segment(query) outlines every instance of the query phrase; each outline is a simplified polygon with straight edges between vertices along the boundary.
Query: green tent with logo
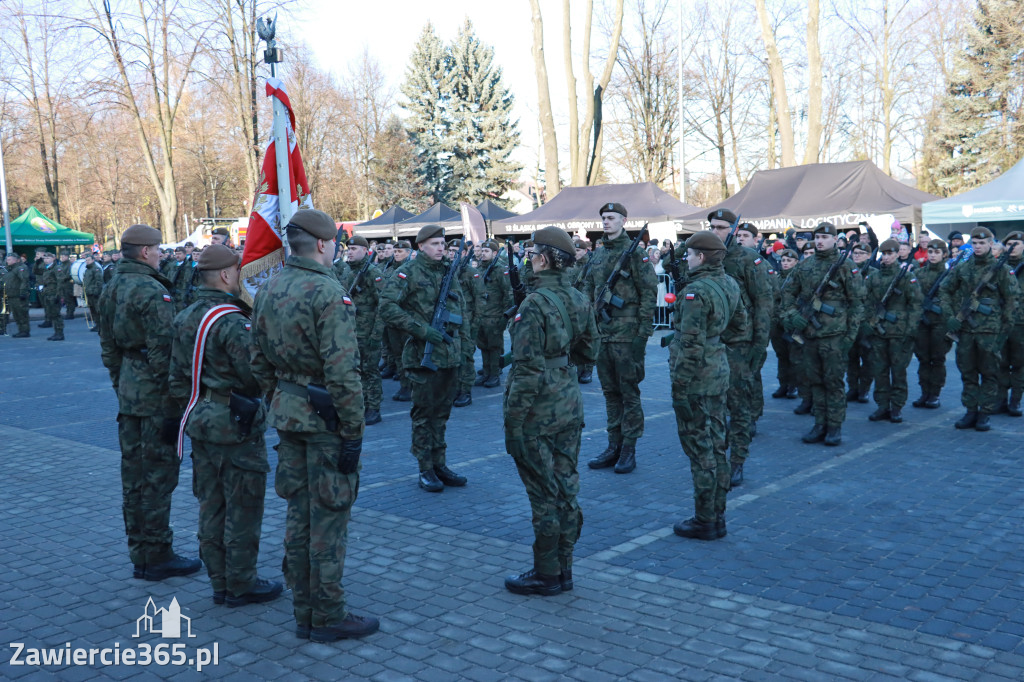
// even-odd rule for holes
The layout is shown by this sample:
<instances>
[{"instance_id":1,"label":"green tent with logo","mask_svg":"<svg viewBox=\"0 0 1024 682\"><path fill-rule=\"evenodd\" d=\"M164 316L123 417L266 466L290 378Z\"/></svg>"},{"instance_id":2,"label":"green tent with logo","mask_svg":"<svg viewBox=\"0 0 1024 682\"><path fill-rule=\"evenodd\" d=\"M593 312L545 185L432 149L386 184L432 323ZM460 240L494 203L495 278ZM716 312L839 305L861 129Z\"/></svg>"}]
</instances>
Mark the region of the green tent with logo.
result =
<instances>
[{"instance_id":1,"label":"green tent with logo","mask_svg":"<svg viewBox=\"0 0 1024 682\"><path fill-rule=\"evenodd\" d=\"M46 217L34 207L30 207L10 224L14 247L92 245L95 240L95 235L74 230L64 226Z\"/></svg>"}]
</instances>

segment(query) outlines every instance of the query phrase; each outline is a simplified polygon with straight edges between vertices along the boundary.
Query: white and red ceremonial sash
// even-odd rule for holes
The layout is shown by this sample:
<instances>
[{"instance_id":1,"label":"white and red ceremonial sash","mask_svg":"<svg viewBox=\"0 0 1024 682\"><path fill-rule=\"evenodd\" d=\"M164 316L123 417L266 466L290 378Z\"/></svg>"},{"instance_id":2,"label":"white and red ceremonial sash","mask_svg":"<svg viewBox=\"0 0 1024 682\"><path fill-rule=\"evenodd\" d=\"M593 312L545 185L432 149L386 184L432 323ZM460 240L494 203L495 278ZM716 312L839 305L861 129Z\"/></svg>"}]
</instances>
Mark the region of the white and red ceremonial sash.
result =
<instances>
[{"instance_id":1,"label":"white and red ceremonial sash","mask_svg":"<svg viewBox=\"0 0 1024 682\"><path fill-rule=\"evenodd\" d=\"M190 398L180 423L177 445L177 453L180 461L183 456L183 447L186 424L190 414L200 399L202 365L207 337L215 322L228 314L237 313L245 314L241 308L232 304L221 304L208 310L202 319L198 328L192 359L192 386Z\"/></svg>"},{"instance_id":2,"label":"white and red ceremonial sash","mask_svg":"<svg viewBox=\"0 0 1024 682\"><path fill-rule=\"evenodd\" d=\"M243 299L250 303L261 285L279 271L283 264L285 255L282 244L282 232L284 226L280 224L280 201L285 200L278 196L279 187L276 163L276 142L272 133L263 159L260 177L248 223L241 268L242 292ZM287 133L289 181L291 196L287 198L292 208L291 213L300 208L313 208L310 192L294 130L295 117L282 82L274 78L268 78L266 85L266 96L279 99L288 113L286 124Z\"/></svg>"}]
</instances>

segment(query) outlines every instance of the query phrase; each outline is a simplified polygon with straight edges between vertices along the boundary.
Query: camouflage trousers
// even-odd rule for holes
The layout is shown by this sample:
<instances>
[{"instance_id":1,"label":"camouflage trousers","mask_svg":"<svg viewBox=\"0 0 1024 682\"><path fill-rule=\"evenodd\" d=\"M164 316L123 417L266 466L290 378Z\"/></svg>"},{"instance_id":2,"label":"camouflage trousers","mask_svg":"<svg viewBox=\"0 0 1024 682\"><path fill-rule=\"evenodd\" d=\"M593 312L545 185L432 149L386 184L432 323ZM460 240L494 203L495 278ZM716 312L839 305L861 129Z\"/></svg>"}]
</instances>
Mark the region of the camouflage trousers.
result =
<instances>
[{"instance_id":1,"label":"camouflage trousers","mask_svg":"<svg viewBox=\"0 0 1024 682\"><path fill-rule=\"evenodd\" d=\"M269 469L264 438L261 434L250 442L239 444L218 444L192 439L193 493L199 504L198 536L200 556L206 566L213 591L226 591L236 597L250 591L257 578L256 564L259 552L267 477Z\"/></svg>"},{"instance_id":2,"label":"camouflage trousers","mask_svg":"<svg viewBox=\"0 0 1024 682\"><path fill-rule=\"evenodd\" d=\"M446 443L445 438L447 422L450 416L458 384L459 367L437 369L435 372L419 368L408 371L412 393L412 405L410 412L412 423L411 452L417 460L420 472L436 467L444 466L446 462Z\"/></svg>"},{"instance_id":3,"label":"camouflage trousers","mask_svg":"<svg viewBox=\"0 0 1024 682\"><path fill-rule=\"evenodd\" d=\"M644 434L644 417L641 401L640 385L645 375L644 357L645 351L637 357L630 342L602 341L600 348L597 363L598 374L606 406L608 436L610 441L621 442L632 445Z\"/></svg>"},{"instance_id":4,"label":"camouflage trousers","mask_svg":"<svg viewBox=\"0 0 1024 682\"><path fill-rule=\"evenodd\" d=\"M358 497L359 473L345 474L338 470L337 463L341 448L341 437L331 433L304 433L279 430L278 461L275 479L275 489L278 495L287 501L286 522L282 571L287 584L293 593L293 613L298 625L319 627L337 624L347 617L344 589L341 584L347 547L347 532L352 506Z\"/></svg>"},{"instance_id":5,"label":"camouflage trousers","mask_svg":"<svg viewBox=\"0 0 1024 682\"><path fill-rule=\"evenodd\" d=\"M481 351L484 376L500 376L500 360L504 347L505 318L501 317L481 317L478 322L476 333L476 342Z\"/></svg>"},{"instance_id":6,"label":"camouflage trousers","mask_svg":"<svg viewBox=\"0 0 1024 682\"><path fill-rule=\"evenodd\" d=\"M463 393L470 394L477 377L474 358L476 350L475 344L471 343L463 343L461 346L463 352L462 357L462 363L459 369L457 393L462 394ZM468 337L475 340L476 327L471 321L467 322L464 316L464 324L468 324Z\"/></svg>"},{"instance_id":7,"label":"camouflage trousers","mask_svg":"<svg viewBox=\"0 0 1024 682\"><path fill-rule=\"evenodd\" d=\"M8 310L10 314L17 326L19 333L30 333L29 310L28 301L24 301L17 297L8 296L7 301Z\"/></svg>"},{"instance_id":8,"label":"camouflage trousers","mask_svg":"<svg viewBox=\"0 0 1024 682\"><path fill-rule=\"evenodd\" d=\"M66 310L67 315L73 315L77 307L77 299L74 293L74 289L69 287L68 289L61 290L58 296L58 300L63 300Z\"/></svg>"},{"instance_id":9,"label":"camouflage trousers","mask_svg":"<svg viewBox=\"0 0 1024 682\"><path fill-rule=\"evenodd\" d=\"M907 370L912 356L913 342L912 337L890 338L880 338L874 335L870 340L872 346L870 352L875 388L873 396L876 404L881 408L901 408L907 403L908 391Z\"/></svg>"},{"instance_id":10,"label":"camouflage trousers","mask_svg":"<svg viewBox=\"0 0 1024 682\"><path fill-rule=\"evenodd\" d=\"M383 340L388 346L388 353L390 365L395 371L399 375L400 387L405 388L409 387L408 374L402 365L402 358L404 346L409 336L405 332L393 327L385 327L384 331Z\"/></svg>"},{"instance_id":11,"label":"camouflage trousers","mask_svg":"<svg viewBox=\"0 0 1024 682\"><path fill-rule=\"evenodd\" d=\"M726 349L730 372L730 382L726 397L729 418L727 434L727 446L732 464L743 464L749 454L749 447L752 439L753 427L757 416L755 395L757 388L753 375L751 345L747 343L726 344Z\"/></svg>"},{"instance_id":12,"label":"camouflage trousers","mask_svg":"<svg viewBox=\"0 0 1024 682\"><path fill-rule=\"evenodd\" d=\"M762 376L762 370L767 358L767 346L761 346L756 348L752 347L751 356L751 367L754 386L752 398L755 411L754 422L763 415L764 409L764 392Z\"/></svg>"},{"instance_id":13,"label":"camouflage trousers","mask_svg":"<svg viewBox=\"0 0 1024 682\"><path fill-rule=\"evenodd\" d=\"M173 445L165 444L160 437L163 416L142 417L118 414L118 433L121 452L121 474L124 524L132 563L138 566L165 562L173 558L173 532L170 526L171 497L178 481L180 463Z\"/></svg>"},{"instance_id":14,"label":"camouflage trousers","mask_svg":"<svg viewBox=\"0 0 1024 682\"><path fill-rule=\"evenodd\" d=\"M718 516L725 513L727 494L730 488L731 467L726 457L726 429L725 418L727 403L724 395L695 395L683 393L678 386L673 385L672 396L679 438L683 451L689 457L693 477L695 518L702 522L714 522Z\"/></svg>"},{"instance_id":15,"label":"camouflage trousers","mask_svg":"<svg viewBox=\"0 0 1024 682\"><path fill-rule=\"evenodd\" d=\"M944 324L936 323L929 326L922 324L918 326L914 341L914 352L919 362L918 379L922 394L939 396L946 381L946 358L953 342L946 336L946 330Z\"/></svg>"},{"instance_id":16,"label":"camouflage trousers","mask_svg":"<svg viewBox=\"0 0 1024 682\"><path fill-rule=\"evenodd\" d=\"M798 366L794 361L794 354L791 349L796 343L785 340L781 333L771 335L771 344L777 358L777 378L780 386L793 387L800 385L797 375Z\"/></svg>"},{"instance_id":17,"label":"camouflage trousers","mask_svg":"<svg viewBox=\"0 0 1024 682\"><path fill-rule=\"evenodd\" d=\"M534 569L545 575L558 575L562 569L571 569L574 546L581 534L583 516L577 501L579 490L579 478L577 467L582 425L558 433L526 434L524 438L527 456L513 458L530 502L535 540L533 545Z\"/></svg>"},{"instance_id":18,"label":"camouflage trousers","mask_svg":"<svg viewBox=\"0 0 1024 682\"><path fill-rule=\"evenodd\" d=\"M843 386L844 362L848 357L849 350L840 335L817 339L807 339L802 349L803 365L811 395L815 423L836 427L842 426L846 415L846 401Z\"/></svg>"},{"instance_id":19,"label":"camouflage trousers","mask_svg":"<svg viewBox=\"0 0 1024 682\"><path fill-rule=\"evenodd\" d=\"M45 319L51 322L55 333L63 333L64 327L64 320L60 313L61 305L59 296L53 296L43 295L42 300L45 313Z\"/></svg>"},{"instance_id":20,"label":"camouflage trousers","mask_svg":"<svg viewBox=\"0 0 1024 682\"><path fill-rule=\"evenodd\" d=\"M370 337L358 340L358 347L360 359L360 365L359 369L364 401L364 410L379 410L383 396L382 381L379 367L380 357L380 340Z\"/></svg>"},{"instance_id":21,"label":"camouflage trousers","mask_svg":"<svg viewBox=\"0 0 1024 682\"><path fill-rule=\"evenodd\" d=\"M864 342L868 340L863 334L859 334L847 354L847 382L850 392L866 393L870 390L873 379L873 372L871 360L872 350L866 347Z\"/></svg>"},{"instance_id":22,"label":"camouflage trousers","mask_svg":"<svg viewBox=\"0 0 1024 682\"><path fill-rule=\"evenodd\" d=\"M1024 389L1024 325L1018 324L1013 327L1001 354L1001 364L999 376L1001 396L1009 389L1015 397L1020 398Z\"/></svg>"},{"instance_id":23,"label":"camouflage trousers","mask_svg":"<svg viewBox=\"0 0 1024 682\"><path fill-rule=\"evenodd\" d=\"M961 330L956 350L956 363L962 378L962 390L961 399L962 405L971 411L978 411L990 414L994 413L1002 400L999 393L1000 348L998 344L998 335L993 333L974 333Z\"/></svg>"}]
</instances>

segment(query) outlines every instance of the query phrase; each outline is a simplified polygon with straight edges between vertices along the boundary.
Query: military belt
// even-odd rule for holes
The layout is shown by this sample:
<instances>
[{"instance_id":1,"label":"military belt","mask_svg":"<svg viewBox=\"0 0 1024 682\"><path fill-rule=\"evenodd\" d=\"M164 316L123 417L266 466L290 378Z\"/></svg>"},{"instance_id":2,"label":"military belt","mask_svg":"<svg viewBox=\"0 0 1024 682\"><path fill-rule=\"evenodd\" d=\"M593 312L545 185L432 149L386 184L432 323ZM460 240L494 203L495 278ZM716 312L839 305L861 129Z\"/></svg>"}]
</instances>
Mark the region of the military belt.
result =
<instances>
[{"instance_id":1,"label":"military belt","mask_svg":"<svg viewBox=\"0 0 1024 682\"><path fill-rule=\"evenodd\" d=\"M613 306L606 307L606 310L611 318L635 318L638 316L639 306L635 304L627 304L620 309Z\"/></svg>"},{"instance_id":2,"label":"military belt","mask_svg":"<svg viewBox=\"0 0 1024 682\"><path fill-rule=\"evenodd\" d=\"M568 366L569 362L567 354L551 358L545 358L544 363L546 369L554 369Z\"/></svg>"},{"instance_id":3,"label":"military belt","mask_svg":"<svg viewBox=\"0 0 1024 682\"><path fill-rule=\"evenodd\" d=\"M278 389L285 393L287 393L304 399L308 399L308 391L306 387L290 381L279 379L277 385Z\"/></svg>"},{"instance_id":4,"label":"military belt","mask_svg":"<svg viewBox=\"0 0 1024 682\"><path fill-rule=\"evenodd\" d=\"M126 349L122 352L124 356L137 360L148 361L148 348L144 347L133 349Z\"/></svg>"},{"instance_id":5,"label":"military belt","mask_svg":"<svg viewBox=\"0 0 1024 682\"><path fill-rule=\"evenodd\" d=\"M230 405L230 394L218 392L210 388L205 388L204 399L209 402L216 402L225 405Z\"/></svg>"}]
</instances>

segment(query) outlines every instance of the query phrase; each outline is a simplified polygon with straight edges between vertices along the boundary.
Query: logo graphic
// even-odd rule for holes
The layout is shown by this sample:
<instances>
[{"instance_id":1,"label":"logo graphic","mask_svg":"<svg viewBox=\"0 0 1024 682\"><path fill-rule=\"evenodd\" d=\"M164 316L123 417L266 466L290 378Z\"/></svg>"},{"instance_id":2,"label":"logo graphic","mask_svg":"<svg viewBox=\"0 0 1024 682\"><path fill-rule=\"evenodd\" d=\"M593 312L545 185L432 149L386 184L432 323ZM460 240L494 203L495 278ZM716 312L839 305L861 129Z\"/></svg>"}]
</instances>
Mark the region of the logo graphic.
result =
<instances>
[{"instance_id":1,"label":"logo graphic","mask_svg":"<svg viewBox=\"0 0 1024 682\"><path fill-rule=\"evenodd\" d=\"M172 598L169 607L157 609L151 596L147 602L143 615L136 620L136 633L132 636L137 638L146 632L159 635L165 638L182 638L182 621L185 621L187 637L191 638L197 636L191 633L191 619L181 614L180 606L176 598ZM159 616L159 627L157 627L157 620Z\"/></svg>"},{"instance_id":2,"label":"logo graphic","mask_svg":"<svg viewBox=\"0 0 1024 682\"><path fill-rule=\"evenodd\" d=\"M56 228L42 218L37 216L31 219L30 224L38 231L46 233L53 233L57 232Z\"/></svg>"},{"instance_id":3,"label":"logo graphic","mask_svg":"<svg viewBox=\"0 0 1024 682\"><path fill-rule=\"evenodd\" d=\"M969 204L967 205L963 205L961 210L963 215L968 218L972 216L974 212L974 206Z\"/></svg>"}]
</instances>

